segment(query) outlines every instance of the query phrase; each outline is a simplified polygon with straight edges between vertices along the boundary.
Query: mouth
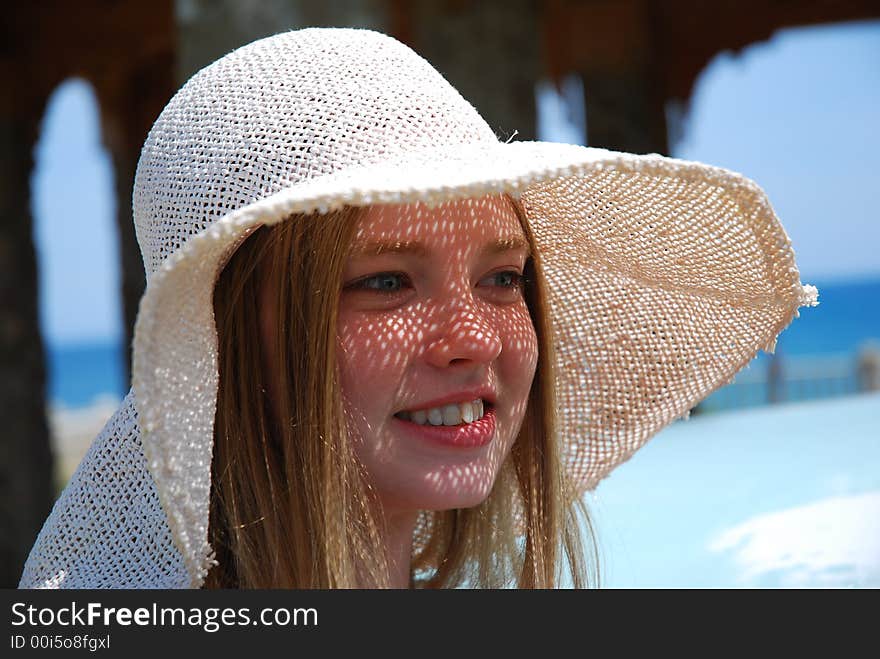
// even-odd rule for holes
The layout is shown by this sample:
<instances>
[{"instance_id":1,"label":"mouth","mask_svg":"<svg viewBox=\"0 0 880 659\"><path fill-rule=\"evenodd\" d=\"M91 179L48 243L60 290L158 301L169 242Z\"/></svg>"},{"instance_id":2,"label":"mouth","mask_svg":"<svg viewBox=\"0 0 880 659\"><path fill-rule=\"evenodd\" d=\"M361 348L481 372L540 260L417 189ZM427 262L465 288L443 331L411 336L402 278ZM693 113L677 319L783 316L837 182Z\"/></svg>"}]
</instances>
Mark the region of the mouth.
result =
<instances>
[{"instance_id":1,"label":"mouth","mask_svg":"<svg viewBox=\"0 0 880 659\"><path fill-rule=\"evenodd\" d=\"M464 426L478 421L484 418L490 411L494 411L495 407L490 401L479 398L470 401L417 410L406 410L395 413L393 417L423 426Z\"/></svg>"}]
</instances>

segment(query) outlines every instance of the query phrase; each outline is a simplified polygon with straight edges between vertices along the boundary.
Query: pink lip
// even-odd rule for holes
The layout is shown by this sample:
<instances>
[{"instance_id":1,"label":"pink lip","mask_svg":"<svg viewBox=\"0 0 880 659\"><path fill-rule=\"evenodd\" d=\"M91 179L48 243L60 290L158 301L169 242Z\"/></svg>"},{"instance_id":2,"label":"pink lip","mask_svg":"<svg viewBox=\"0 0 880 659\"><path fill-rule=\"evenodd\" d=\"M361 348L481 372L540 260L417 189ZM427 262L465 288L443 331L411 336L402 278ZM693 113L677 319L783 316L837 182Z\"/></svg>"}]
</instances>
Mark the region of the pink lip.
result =
<instances>
[{"instance_id":1,"label":"pink lip","mask_svg":"<svg viewBox=\"0 0 880 659\"><path fill-rule=\"evenodd\" d=\"M478 398L491 405L494 405L496 398L496 394L491 388L485 387L481 387L461 391L443 396L432 400L412 403L407 409L407 411L424 410L435 407L441 407L447 404L451 404L463 402L470 402Z\"/></svg>"},{"instance_id":2,"label":"pink lip","mask_svg":"<svg viewBox=\"0 0 880 659\"><path fill-rule=\"evenodd\" d=\"M392 416L393 423L400 424L401 429L423 439L443 445L456 448L474 448L484 446L491 442L495 435L496 421L495 407L487 407L482 418L471 423L454 426L434 426L429 424L421 425Z\"/></svg>"}]
</instances>

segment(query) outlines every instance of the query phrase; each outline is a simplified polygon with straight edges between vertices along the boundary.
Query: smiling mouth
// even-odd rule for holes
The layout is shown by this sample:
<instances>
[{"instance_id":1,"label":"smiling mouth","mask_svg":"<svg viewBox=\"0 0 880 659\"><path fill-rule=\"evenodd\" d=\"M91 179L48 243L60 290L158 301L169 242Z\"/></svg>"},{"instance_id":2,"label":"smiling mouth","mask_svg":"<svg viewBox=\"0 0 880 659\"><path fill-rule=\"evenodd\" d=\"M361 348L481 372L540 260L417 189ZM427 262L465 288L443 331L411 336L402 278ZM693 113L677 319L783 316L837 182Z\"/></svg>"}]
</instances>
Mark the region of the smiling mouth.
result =
<instances>
[{"instance_id":1,"label":"smiling mouth","mask_svg":"<svg viewBox=\"0 0 880 659\"><path fill-rule=\"evenodd\" d=\"M492 404L481 399L476 399L467 403L451 404L433 408L413 411L403 411L393 414L395 418L422 426L459 426L466 425L483 419L489 411L495 409Z\"/></svg>"}]
</instances>

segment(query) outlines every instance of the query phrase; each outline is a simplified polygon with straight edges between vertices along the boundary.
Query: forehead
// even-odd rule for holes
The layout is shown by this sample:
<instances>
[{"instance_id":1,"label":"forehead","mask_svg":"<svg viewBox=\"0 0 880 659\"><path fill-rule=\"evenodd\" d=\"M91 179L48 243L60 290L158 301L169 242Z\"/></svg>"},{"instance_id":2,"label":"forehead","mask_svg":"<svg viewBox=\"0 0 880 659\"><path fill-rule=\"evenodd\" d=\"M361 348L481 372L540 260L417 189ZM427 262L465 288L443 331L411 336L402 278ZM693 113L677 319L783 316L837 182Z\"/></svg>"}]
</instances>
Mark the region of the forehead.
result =
<instances>
[{"instance_id":1,"label":"forehead","mask_svg":"<svg viewBox=\"0 0 880 659\"><path fill-rule=\"evenodd\" d=\"M429 209L424 203L381 205L370 206L360 219L355 237L355 247L374 241L416 241L434 247L441 247L445 245L483 243L501 238L525 238L520 222L510 200L501 194L474 199L454 200Z\"/></svg>"}]
</instances>

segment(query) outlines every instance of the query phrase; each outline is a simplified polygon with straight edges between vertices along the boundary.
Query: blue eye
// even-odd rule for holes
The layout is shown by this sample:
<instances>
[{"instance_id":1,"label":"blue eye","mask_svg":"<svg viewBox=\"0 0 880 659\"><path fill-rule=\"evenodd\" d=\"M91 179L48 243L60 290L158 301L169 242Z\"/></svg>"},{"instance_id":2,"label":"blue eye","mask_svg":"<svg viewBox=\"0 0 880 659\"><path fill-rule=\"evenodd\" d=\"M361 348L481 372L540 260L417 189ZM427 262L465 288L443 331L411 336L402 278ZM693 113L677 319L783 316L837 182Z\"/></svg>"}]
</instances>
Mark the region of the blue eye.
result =
<instances>
[{"instance_id":1,"label":"blue eye","mask_svg":"<svg viewBox=\"0 0 880 659\"><path fill-rule=\"evenodd\" d=\"M411 283L408 276L404 273L396 272L382 272L358 280L345 287L349 289L374 291L382 295L392 295L398 293ZM488 277L495 278L499 288L513 290L521 290L526 282L524 275L512 270L496 272Z\"/></svg>"},{"instance_id":2,"label":"blue eye","mask_svg":"<svg viewBox=\"0 0 880 659\"><path fill-rule=\"evenodd\" d=\"M501 271L490 276L495 277L500 277L504 276L502 280L507 283L501 284L501 288L518 289L522 288L526 280L524 276L514 271Z\"/></svg>"},{"instance_id":3,"label":"blue eye","mask_svg":"<svg viewBox=\"0 0 880 659\"><path fill-rule=\"evenodd\" d=\"M403 286L395 284L401 280L408 281L408 277L402 273L390 272L386 272L366 277L351 284L349 288L372 290L384 294L391 294L399 292Z\"/></svg>"}]
</instances>

